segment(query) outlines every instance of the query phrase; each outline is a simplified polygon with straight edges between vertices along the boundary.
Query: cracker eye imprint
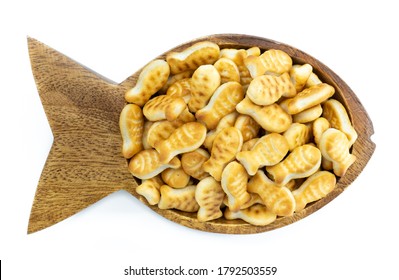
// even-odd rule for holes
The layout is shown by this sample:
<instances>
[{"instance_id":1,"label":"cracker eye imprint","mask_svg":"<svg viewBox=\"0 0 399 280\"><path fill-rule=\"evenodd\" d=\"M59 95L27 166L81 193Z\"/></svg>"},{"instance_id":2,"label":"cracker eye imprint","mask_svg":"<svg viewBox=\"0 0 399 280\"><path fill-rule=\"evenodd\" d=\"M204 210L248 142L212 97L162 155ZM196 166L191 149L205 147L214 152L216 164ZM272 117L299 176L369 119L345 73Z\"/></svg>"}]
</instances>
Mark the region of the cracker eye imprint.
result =
<instances>
[{"instance_id":1,"label":"cracker eye imprint","mask_svg":"<svg viewBox=\"0 0 399 280\"><path fill-rule=\"evenodd\" d=\"M179 52L169 52L165 60L159 59L149 63L142 71L136 85L127 91L125 97L127 104L121 114L120 122L121 132L124 143L122 152L129 162L129 169L133 176L144 181L137 190L150 205L157 205L161 209L174 209L195 214L199 222L206 222L218 219L234 220L239 219L254 226L264 226L274 222L277 218L290 216L305 209L307 205L327 196L336 186L337 178L343 176L356 159L351 153L351 147L358 136L343 105L333 97L336 89L318 78L310 64L293 64L292 58L284 51L275 49L261 50L256 46L247 49L221 48L213 42L204 41L195 44Z\"/></svg>"}]
</instances>

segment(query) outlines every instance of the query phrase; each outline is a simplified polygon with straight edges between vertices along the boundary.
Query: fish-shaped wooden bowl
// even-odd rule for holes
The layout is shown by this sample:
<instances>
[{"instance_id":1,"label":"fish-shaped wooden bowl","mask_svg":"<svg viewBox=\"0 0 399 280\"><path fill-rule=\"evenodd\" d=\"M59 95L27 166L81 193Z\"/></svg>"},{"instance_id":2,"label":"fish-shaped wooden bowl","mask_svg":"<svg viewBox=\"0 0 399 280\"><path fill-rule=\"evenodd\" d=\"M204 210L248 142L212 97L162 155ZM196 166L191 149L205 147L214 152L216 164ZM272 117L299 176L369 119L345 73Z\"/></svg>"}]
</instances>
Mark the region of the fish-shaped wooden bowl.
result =
<instances>
[{"instance_id":1,"label":"fish-shaped wooden bowl","mask_svg":"<svg viewBox=\"0 0 399 280\"><path fill-rule=\"evenodd\" d=\"M357 97L347 84L325 65L311 56L291 46L264 38L237 34L219 34L199 38L175 47L156 58L164 58L169 51L180 51L197 42L208 40L216 43L222 48L249 48L257 45L262 51L273 48L283 50L292 57L294 63L300 64L309 63L321 80L335 87L336 91L333 97L341 102L347 110L358 137L352 148L352 152L357 158L356 162L350 167L346 174L337 181L336 188L324 198L307 206L304 210L289 217L282 217L267 226L254 226L239 220L230 221L223 218L208 222L199 222L195 214L182 212L177 210L162 210L155 206L150 206L136 191L137 183L128 170L127 163L121 152L122 139L119 128L119 115L125 104L124 94L130 88L134 86L140 73L140 70L119 84L105 78L35 39L28 38L28 44L32 70L40 97L54 137L54 141L41 175L33 203L27 233L33 233L57 223L69 217L114 192L124 189L160 215L179 224L196 229L211 232L235 234L259 233L279 228L297 221L315 212L343 192L356 178L361 172L374 152L375 144L369 139L374 132L372 123L366 111Z\"/></svg>"}]
</instances>

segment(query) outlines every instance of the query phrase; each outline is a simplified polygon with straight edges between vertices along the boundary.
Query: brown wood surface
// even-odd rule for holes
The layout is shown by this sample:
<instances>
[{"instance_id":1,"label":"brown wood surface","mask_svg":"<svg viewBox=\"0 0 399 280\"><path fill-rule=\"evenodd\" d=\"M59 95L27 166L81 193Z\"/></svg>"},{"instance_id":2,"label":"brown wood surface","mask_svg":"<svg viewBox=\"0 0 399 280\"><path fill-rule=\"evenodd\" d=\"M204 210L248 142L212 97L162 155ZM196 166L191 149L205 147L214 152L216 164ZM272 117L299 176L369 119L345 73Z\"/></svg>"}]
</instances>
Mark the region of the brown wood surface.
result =
<instances>
[{"instance_id":1,"label":"brown wood surface","mask_svg":"<svg viewBox=\"0 0 399 280\"><path fill-rule=\"evenodd\" d=\"M196 42L206 40L213 41L222 47L247 48L257 45L262 50L273 48L280 49L288 53L296 63L310 63L321 80L330 84L336 88L335 98L342 102L347 109L353 124L359 136L353 147L352 152L357 158L344 177L340 178L335 189L326 197L308 206L304 210L289 217L280 218L270 225L264 226L253 226L238 220L229 222L223 218L209 222L198 222L194 214L171 210L160 210L155 206L151 206L135 192L137 184L127 169L127 162L121 155L121 139L118 122L120 112L125 104L124 92L135 84L141 69L120 84L112 82L35 39L27 38L33 74L42 103L54 137L54 141L41 175L33 203L27 233L35 232L64 220L108 195L119 190L126 190L156 212L168 219L187 227L212 232L238 234L259 233L279 228L299 220L318 210L340 194L353 182L363 169L374 152L375 144L369 139L374 132L372 123L360 101L346 83L327 67L314 58L293 47L264 38L235 34L219 34L196 39L176 47L172 51L179 51ZM165 58L166 52L157 58Z\"/></svg>"}]
</instances>

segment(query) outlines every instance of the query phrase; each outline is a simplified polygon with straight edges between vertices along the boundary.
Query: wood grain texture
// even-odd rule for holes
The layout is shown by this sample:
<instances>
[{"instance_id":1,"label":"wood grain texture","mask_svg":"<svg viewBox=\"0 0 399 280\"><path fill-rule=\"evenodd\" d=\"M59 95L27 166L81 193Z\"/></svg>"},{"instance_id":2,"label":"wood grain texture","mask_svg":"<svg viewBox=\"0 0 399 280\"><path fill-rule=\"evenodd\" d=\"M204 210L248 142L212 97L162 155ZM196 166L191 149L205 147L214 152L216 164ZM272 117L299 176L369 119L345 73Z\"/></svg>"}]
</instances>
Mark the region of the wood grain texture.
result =
<instances>
[{"instance_id":1,"label":"wood grain texture","mask_svg":"<svg viewBox=\"0 0 399 280\"><path fill-rule=\"evenodd\" d=\"M157 57L163 59L169 51L180 51L194 43L207 40L217 43L220 47L247 48L258 46L262 51L273 48L283 50L293 58L294 63L310 63L321 80L335 87L336 92L333 97L343 103L359 136L352 149L352 153L357 157L357 161L350 167L345 176L338 180L336 188L326 197L307 206L304 210L289 217L279 218L273 223L266 226L253 226L240 221L228 221L223 218L208 222L198 222L195 214L172 210L162 210L155 206L150 206L135 190L137 184L127 169L127 161L122 157L121 150L122 143L118 123L120 112L125 104L124 92L135 84L141 69L121 83L117 84L104 78L69 58L32 38L28 38L28 44L31 61L32 70L40 97L54 136L54 142L40 177L29 220L28 233L32 233L50 226L67 218L115 191L126 190L157 213L172 221L191 228L211 232L235 234L259 233L279 228L297 221L313 213L328 203L344 191L356 178L364 168L375 150L375 144L369 139L374 132L372 122L358 98L345 82L326 66L316 59L291 46L260 37L236 34L219 34L199 38L176 47Z\"/></svg>"}]
</instances>

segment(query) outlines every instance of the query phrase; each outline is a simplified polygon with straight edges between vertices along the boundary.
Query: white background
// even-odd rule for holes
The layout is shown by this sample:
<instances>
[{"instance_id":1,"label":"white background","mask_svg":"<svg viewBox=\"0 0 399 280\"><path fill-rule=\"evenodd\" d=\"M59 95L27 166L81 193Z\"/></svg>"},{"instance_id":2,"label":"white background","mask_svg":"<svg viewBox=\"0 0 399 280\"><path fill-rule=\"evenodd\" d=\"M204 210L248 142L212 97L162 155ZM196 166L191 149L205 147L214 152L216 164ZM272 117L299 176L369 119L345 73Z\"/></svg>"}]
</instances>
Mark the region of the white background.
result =
<instances>
[{"instance_id":1,"label":"white background","mask_svg":"<svg viewBox=\"0 0 399 280\"><path fill-rule=\"evenodd\" d=\"M3 279L129 279L133 276L123 276L123 269L130 266L204 268L216 270L218 266L278 266L278 272L274 279L399 279L397 264L398 256L398 148L397 118L398 114L398 55L397 10L392 1L206 1L116 1L80 1L4 1L0 2L0 152L0 255ZM31 73L26 41L30 35L116 82L120 82L156 56L177 45L195 38L215 33L239 33L261 36L292 45L317 58L336 72L357 94L374 123L376 150L371 160L359 177L345 192L319 211L301 221L275 231L253 235L226 235L201 232L172 223L144 207L138 200L124 192L115 193L61 223L31 235L26 234L30 210L40 175L52 142L52 136ZM201 279L229 278L213 275ZM247 279L267 279L253 276Z\"/></svg>"}]
</instances>

